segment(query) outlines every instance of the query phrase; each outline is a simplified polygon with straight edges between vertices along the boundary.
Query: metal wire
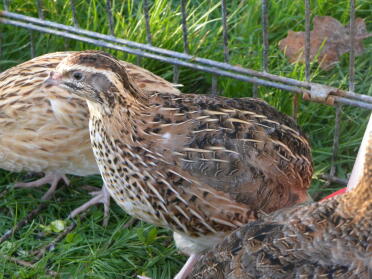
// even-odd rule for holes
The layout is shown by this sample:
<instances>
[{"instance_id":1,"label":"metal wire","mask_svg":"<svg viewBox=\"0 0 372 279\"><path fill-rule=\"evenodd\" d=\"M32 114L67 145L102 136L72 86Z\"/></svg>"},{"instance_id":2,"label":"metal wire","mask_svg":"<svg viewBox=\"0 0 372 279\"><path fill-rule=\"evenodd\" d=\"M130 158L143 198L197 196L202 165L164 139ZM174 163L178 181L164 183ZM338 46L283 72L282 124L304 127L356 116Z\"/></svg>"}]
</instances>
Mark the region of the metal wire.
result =
<instances>
[{"instance_id":1,"label":"metal wire","mask_svg":"<svg viewBox=\"0 0 372 279\"><path fill-rule=\"evenodd\" d=\"M267 2L266 0L262 0L261 13L262 34L262 43L263 47L262 56L262 69L264 73L268 73L268 9ZM254 83L253 90L253 97L258 97L258 86Z\"/></svg>"},{"instance_id":2,"label":"metal wire","mask_svg":"<svg viewBox=\"0 0 372 279\"><path fill-rule=\"evenodd\" d=\"M178 83L179 79L179 73L180 75L179 68L177 65L174 65L173 68L173 83Z\"/></svg>"},{"instance_id":3,"label":"metal wire","mask_svg":"<svg viewBox=\"0 0 372 279\"><path fill-rule=\"evenodd\" d=\"M292 79L240 67L203 58L194 57L187 54L167 50L147 45L129 41L98 33L60 24L54 23L9 12L1 11L0 16L7 16L15 18L21 18L28 21L23 22L0 18L0 22L55 35L82 41L99 46L110 48L141 56L158 60L175 65L183 66L218 75L232 78L260 85L269 86L288 91L301 94L312 94L307 88L311 88L314 83L303 82ZM338 95L333 97L336 103L350 104L356 106L372 110L372 96L367 96L360 97L365 101L355 100L356 93L350 94L347 92L334 88ZM159 53L165 53L171 57L156 54L143 51L144 49ZM51 26L69 31L65 32L50 28L44 27ZM72 32L100 39L98 40L88 37L72 34ZM41 23L43 26L37 26L28 22ZM135 48L130 48L122 45L129 45ZM351 95L351 99L347 98ZM196 64L200 63L205 65ZM262 77L263 79L256 77ZM185 59L186 61L180 60Z\"/></svg>"},{"instance_id":4,"label":"metal wire","mask_svg":"<svg viewBox=\"0 0 372 279\"><path fill-rule=\"evenodd\" d=\"M252 97L254 98L258 98L258 86L255 84L253 84L252 91Z\"/></svg>"},{"instance_id":5,"label":"metal wire","mask_svg":"<svg viewBox=\"0 0 372 279\"><path fill-rule=\"evenodd\" d=\"M147 41L149 45L152 45L152 37L150 27L150 22L149 9L149 5L148 0L144 0L143 5L145 19L146 33Z\"/></svg>"},{"instance_id":6,"label":"metal wire","mask_svg":"<svg viewBox=\"0 0 372 279\"><path fill-rule=\"evenodd\" d=\"M9 10L9 0L3 0L3 2L4 10L7 11Z\"/></svg>"},{"instance_id":7,"label":"metal wire","mask_svg":"<svg viewBox=\"0 0 372 279\"><path fill-rule=\"evenodd\" d=\"M212 82L211 89L211 93L213 96L217 96L218 94L218 90L217 88L218 84L218 80L216 75L212 75Z\"/></svg>"},{"instance_id":8,"label":"metal wire","mask_svg":"<svg viewBox=\"0 0 372 279\"><path fill-rule=\"evenodd\" d=\"M355 35L356 31L355 24L355 0L350 0L350 22L349 26L350 39L349 45L350 43L349 67L349 90L354 92L355 88Z\"/></svg>"},{"instance_id":9,"label":"metal wire","mask_svg":"<svg viewBox=\"0 0 372 279\"><path fill-rule=\"evenodd\" d=\"M77 19L76 12L75 4L74 0L70 0L70 2L72 13L73 22L75 27L78 28L79 26Z\"/></svg>"},{"instance_id":10,"label":"metal wire","mask_svg":"<svg viewBox=\"0 0 372 279\"><path fill-rule=\"evenodd\" d=\"M339 184L345 187L346 184L347 186L348 180L346 179L340 178L335 176L331 176L326 174L324 175L319 176L323 179L327 180L329 185L330 181L331 182Z\"/></svg>"},{"instance_id":11,"label":"metal wire","mask_svg":"<svg viewBox=\"0 0 372 279\"><path fill-rule=\"evenodd\" d=\"M43 5L42 0L37 0L36 3L38 12L38 16L40 19L44 19L43 9L42 11Z\"/></svg>"},{"instance_id":12,"label":"metal wire","mask_svg":"<svg viewBox=\"0 0 372 279\"><path fill-rule=\"evenodd\" d=\"M184 48L184 52L188 54L190 52L189 49L188 37L187 20L186 1L187 0L181 0L181 5L182 23L183 41Z\"/></svg>"},{"instance_id":13,"label":"metal wire","mask_svg":"<svg viewBox=\"0 0 372 279\"><path fill-rule=\"evenodd\" d=\"M350 47L349 70L349 91L353 91L355 87L355 0L350 0L350 43ZM339 146L339 141L340 141L339 137L340 133L341 117L342 106L337 104L335 114L335 127L333 144L332 151L331 166L329 176L329 178L334 177L336 173L336 163ZM329 183L332 181L330 180L327 182Z\"/></svg>"},{"instance_id":14,"label":"metal wire","mask_svg":"<svg viewBox=\"0 0 372 279\"><path fill-rule=\"evenodd\" d=\"M63 40L64 50L68 50L69 48L69 42L68 38L63 38Z\"/></svg>"},{"instance_id":15,"label":"metal wire","mask_svg":"<svg viewBox=\"0 0 372 279\"><path fill-rule=\"evenodd\" d=\"M342 106L340 105L336 105L335 114L335 126L333 142L332 150L331 165L329 176L330 177L334 177L336 173L336 163L339 146L340 126L341 120L341 116ZM330 181L329 179L328 184Z\"/></svg>"},{"instance_id":16,"label":"metal wire","mask_svg":"<svg viewBox=\"0 0 372 279\"><path fill-rule=\"evenodd\" d=\"M268 30L268 5L267 0L262 0L261 16L262 24L262 29L263 49L263 54L262 52L263 60L262 59L263 66L263 70L266 72L268 72L268 55L269 49Z\"/></svg>"},{"instance_id":17,"label":"metal wire","mask_svg":"<svg viewBox=\"0 0 372 279\"><path fill-rule=\"evenodd\" d=\"M222 21L223 29L223 38L224 56L224 62L228 62L229 61L229 57L228 40L228 36L227 17L227 13L226 4L226 0L221 0Z\"/></svg>"},{"instance_id":18,"label":"metal wire","mask_svg":"<svg viewBox=\"0 0 372 279\"><path fill-rule=\"evenodd\" d=\"M113 17L112 12L111 0L106 0L106 10L108 19L109 27L110 32L113 37L115 35L114 30L114 21Z\"/></svg>"},{"instance_id":19,"label":"metal wire","mask_svg":"<svg viewBox=\"0 0 372 279\"><path fill-rule=\"evenodd\" d=\"M34 58L35 56L35 50L34 35L34 31L30 30L29 35L30 33L30 52L31 58Z\"/></svg>"},{"instance_id":20,"label":"metal wire","mask_svg":"<svg viewBox=\"0 0 372 279\"><path fill-rule=\"evenodd\" d=\"M30 27L29 23L34 23L42 26L45 30L51 30L44 27L46 26L63 30L70 32L79 34L122 45L124 45L135 48L169 56L206 65L215 68L219 68L227 71L231 71L235 73L244 74L290 85L297 87L302 87L306 89L310 89L312 84L305 81L301 81L281 76L274 75L266 72L261 72L229 64L178 52L160 48L149 45L121 39L103 34L57 23L23 15L5 11L0 11L0 16L18 19L26 22L15 22L12 24L28 29L36 28L34 26ZM362 95L347 91L338 90L343 97L359 100L363 102L372 103L372 96ZM44 31L47 33L54 33L54 28L53 31ZM6 19L2 19L5 24Z\"/></svg>"},{"instance_id":21,"label":"metal wire","mask_svg":"<svg viewBox=\"0 0 372 279\"><path fill-rule=\"evenodd\" d=\"M372 96L357 94L356 93L351 91L347 91L344 96L350 98L358 100L365 102L371 102L372 98Z\"/></svg>"},{"instance_id":22,"label":"metal wire","mask_svg":"<svg viewBox=\"0 0 372 279\"><path fill-rule=\"evenodd\" d=\"M357 101L357 103L353 100L347 98L341 97L337 97L336 103L342 104L355 106L357 107L366 109L371 110L371 105L368 103Z\"/></svg>"},{"instance_id":23,"label":"metal wire","mask_svg":"<svg viewBox=\"0 0 372 279\"><path fill-rule=\"evenodd\" d=\"M2 57L3 53L3 31L1 27L0 32L0 57Z\"/></svg>"},{"instance_id":24,"label":"metal wire","mask_svg":"<svg viewBox=\"0 0 372 279\"><path fill-rule=\"evenodd\" d=\"M136 65L141 66L142 64L142 57L137 55L136 58Z\"/></svg>"},{"instance_id":25,"label":"metal wire","mask_svg":"<svg viewBox=\"0 0 372 279\"><path fill-rule=\"evenodd\" d=\"M309 82L310 80L310 42L311 38L310 27L310 13L311 15L310 6L310 0L305 0L305 47L304 51L305 55L305 73L306 81Z\"/></svg>"},{"instance_id":26,"label":"metal wire","mask_svg":"<svg viewBox=\"0 0 372 279\"><path fill-rule=\"evenodd\" d=\"M305 41L304 45L305 65L305 78L307 82L310 82L310 38L310 16L311 12L310 7L310 2L309 0L305 0ZM298 95L294 95L293 98L293 112L292 114L294 119L297 120L297 118L299 110L299 105L300 99L299 101L300 96Z\"/></svg>"},{"instance_id":27,"label":"metal wire","mask_svg":"<svg viewBox=\"0 0 372 279\"><path fill-rule=\"evenodd\" d=\"M293 106L292 113L292 117L297 121L298 114L299 110L299 98L300 96L298 95L294 95L292 101L292 108Z\"/></svg>"}]
</instances>

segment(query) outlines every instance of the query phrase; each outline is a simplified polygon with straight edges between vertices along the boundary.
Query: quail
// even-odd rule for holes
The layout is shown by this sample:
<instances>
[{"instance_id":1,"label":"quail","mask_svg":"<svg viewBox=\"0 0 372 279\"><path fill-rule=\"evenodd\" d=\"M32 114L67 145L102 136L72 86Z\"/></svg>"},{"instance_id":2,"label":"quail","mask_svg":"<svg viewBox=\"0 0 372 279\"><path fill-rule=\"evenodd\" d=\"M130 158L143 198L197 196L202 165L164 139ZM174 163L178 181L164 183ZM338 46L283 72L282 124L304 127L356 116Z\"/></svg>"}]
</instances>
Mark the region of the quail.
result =
<instances>
[{"instance_id":1,"label":"quail","mask_svg":"<svg viewBox=\"0 0 372 279\"><path fill-rule=\"evenodd\" d=\"M53 193L58 183L62 179L68 184L67 174L83 176L99 173L92 151L90 143L88 124L89 112L85 101L63 89L54 87L47 90L42 89L43 83L50 71L54 69L61 60L75 52L59 52L48 54L38 57L7 70L0 74L0 168L14 172L24 171L29 172L42 172L46 175L38 180L26 183L16 183L15 187L37 187L47 183L51 186L43 198L45 199ZM121 61L128 71L136 85L146 92L154 90L166 92L173 94L178 94L179 90L163 79L140 67ZM104 201L106 217L108 213L109 196L103 191L97 193L92 200L72 212L71 217L75 216L91 205Z\"/></svg>"},{"instance_id":2,"label":"quail","mask_svg":"<svg viewBox=\"0 0 372 279\"><path fill-rule=\"evenodd\" d=\"M365 159L364 170L358 170L362 173L362 177L355 189L342 195L338 195L326 200L305 205L282 209L255 222L246 225L234 232L223 240L216 248L207 252L196 265L192 273L188 278L199 279L212 279L290 278L371 278L372 260L372 129L369 133L369 146L364 152Z\"/></svg>"},{"instance_id":3,"label":"quail","mask_svg":"<svg viewBox=\"0 0 372 279\"><path fill-rule=\"evenodd\" d=\"M294 121L259 99L247 98L235 99L192 94L181 94L177 96L161 92L146 94L134 83L125 66L113 57L103 52L85 51L67 56L50 75L44 85L49 88L58 87L87 100L90 116L89 128L93 150L103 179L111 196L129 214L155 225L170 228L173 232L177 247L191 257L175 278L184 278L203 251L208 250L230 232L247 223L255 220L262 214L267 214L280 208L308 201L307 190L310 184L313 169L309 143Z\"/></svg>"}]
</instances>

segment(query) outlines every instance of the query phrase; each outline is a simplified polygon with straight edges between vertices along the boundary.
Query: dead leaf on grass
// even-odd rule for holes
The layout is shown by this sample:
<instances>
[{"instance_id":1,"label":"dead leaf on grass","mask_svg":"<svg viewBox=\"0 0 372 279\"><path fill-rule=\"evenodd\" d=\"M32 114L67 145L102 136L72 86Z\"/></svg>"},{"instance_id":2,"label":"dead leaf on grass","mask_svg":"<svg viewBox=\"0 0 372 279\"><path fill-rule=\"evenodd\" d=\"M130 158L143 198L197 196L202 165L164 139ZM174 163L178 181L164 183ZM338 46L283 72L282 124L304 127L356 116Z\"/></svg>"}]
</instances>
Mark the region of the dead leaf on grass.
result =
<instances>
[{"instance_id":1,"label":"dead leaf on grass","mask_svg":"<svg viewBox=\"0 0 372 279\"><path fill-rule=\"evenodd\" d=\"M343 26L339 21L332 17L328 16L316 16L314 19L314 26L313 31L310 32L310 60L313 61L316 56L319 55L318 60L320 63L320 67L324 70L329 70L333 65L339 61L340 56L350 51L350 37L349 26ZM305 32L295 32L291 30L288 33L287 37L279 42L279 47L289 59L290 62L305 62L304 48L305 36ZM356 18L355 47L355 56L359 55L364 51L362 40L372 36L372 34L368 34L365 22L362 18Z\"/></svg>"}]
</instances>

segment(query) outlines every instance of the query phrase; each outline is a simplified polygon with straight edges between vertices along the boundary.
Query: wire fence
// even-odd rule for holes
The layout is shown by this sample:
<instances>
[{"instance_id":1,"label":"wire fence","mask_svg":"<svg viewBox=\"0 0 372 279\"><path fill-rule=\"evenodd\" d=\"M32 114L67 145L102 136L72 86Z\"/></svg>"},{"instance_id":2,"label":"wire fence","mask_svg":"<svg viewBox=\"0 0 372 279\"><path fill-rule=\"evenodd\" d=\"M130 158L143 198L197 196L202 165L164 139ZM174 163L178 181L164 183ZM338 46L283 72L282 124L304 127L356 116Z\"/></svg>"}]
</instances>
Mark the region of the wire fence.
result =
<instances>
[{"instance_id":1,"label":"wire fence","mask_svg":"<svg viewBox=\"0 0 372 279\"><path fill-rule=\"evenodd\" d=\"M9 0L3 0L4 11L0 11L0 23L16 26L30 30L31 55L35 57L34 32L47 33L112 49L143 57L162 61L173 65L173 82L178 82L180 72L179 67L186 67L212 74L211 94L218 95L217 86L218 77L222 76L254 84L252 96L257 97L257 86L267 86L295 93L293 100L293 109L295 118L298 110L298 100L300 96L307 100L335 106L335 130L332 151L332 158L330 172L325 178L330 182L338 182L346 184L346 180L335 177L335 163L338 152L342 105L349 105L365 109L372 110L372 97L367 95L354 92L355 86L355 36L356 32L355 13L355 0L350 0L350 18L349 31L350 37L349 90L343 90L322 84L310 82L310 45L311 41L310 24L311 11L310 6L310 0L304 0L305 14L305 45L304 49L305 61L305 81L298 80L270 73L269 64L269 33L268 29L269 19L268 13L269 9L269 0L262 0L261 13L262 37L263 50L262 71L255 70L229 64L229 33L227 21L228 15L226 5L226 0L221 0L221 19L224 62L191 55L188 41L187 10L187 0L181 0L180 4L183 45L183 53L153 46L150 24L150 4L147 0L143 0L143 11L145 19L146 36L147 44L131 41L116 37L114 29L115 24L112 12L112 5L111 0L106 0L106 10L108 21L109 35L81 29L77 20L75 2L74 0L69 0L74 26L69 26L50 21L44 19L42 0L35 0L38 13L38 18L33 17L9 11Z\"/></svg>"}]
</instances>

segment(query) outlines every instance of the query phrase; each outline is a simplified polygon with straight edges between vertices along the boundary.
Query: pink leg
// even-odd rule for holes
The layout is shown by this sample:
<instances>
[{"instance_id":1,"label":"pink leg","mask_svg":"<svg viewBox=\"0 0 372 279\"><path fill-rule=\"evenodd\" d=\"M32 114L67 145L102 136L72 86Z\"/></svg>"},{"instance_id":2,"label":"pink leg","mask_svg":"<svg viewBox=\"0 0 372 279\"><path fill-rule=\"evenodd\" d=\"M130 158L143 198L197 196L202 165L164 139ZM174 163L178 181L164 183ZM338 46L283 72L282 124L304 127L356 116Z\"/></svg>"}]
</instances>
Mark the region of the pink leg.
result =
<instances>
[{"instance_id":1,"label":"pink leg","mask_svg":"<svg viewBox=\"0 0 372 279\"><path fill-rule=\"evenodd\" d=\"M102 203L104 206L104 213L103 226L107 226L109 218L109 217L110 195L105 186L103 184L102 190L89 193L94 196L87 202L82 205L71 212L68 217L70 218L74 218L75 217L79 214L85 211L90 207L97 204Z\"/></svg>"},{"instance_id":2,"label":"pink leg","mask_svg":"<svg viewBox=\"0 0 372 279\"><path fill-rule=\"evenodd\" d=\"M42 186L46 184L50 184L50 187L47 192L43 195L42 200L46 200L50 199L52 195L56 190L59 180L63 179L67 186L70 182L68 178L63 174L56 173L52 172L47 172L45 176L37 180L31 182L23 183L17 183L13 186L16 188L27 188L38 187ZM103 225L107 226L109 218L109 214L110 196L108 192L104 186L101 191L93 192L91 193L94 197L86 203L74 210L70 213L69 217L72 218L88 209L90 207L97 204L102 203L104 204L104 216Z\"/></svg>"},{"instance_id":3,"label":"pink leg","mask_svg":"<svg viewBox=\"0 0 372 279\"><path fill-rule=\"evenodd\" d=\"M195 263L199 260L201 256L198 254L191 254L187 261L182 268L173 279L184 279L189 275L192 270ZM142 279L151 279L151 278L144 276L137 276L137 278Z\"/></svg>"},{"instance_id":4,"label":"pink leg","mask_svg":"<svg viewBox=\"0 0 372 279\"><path fill-rule=\"evenodd\" d=\"M177 274L174 278L175 279L185 279L191 272L192 271L195 264L200 258L201 256L198 254L191 254L187 261L182 268Z\"/></svg>"},{"instance_id":5,"label":"pink leg","mask_svg":"<svg viewBox=\"0 0 372 279\"><path fill-rule=\"evenodd\" d=\"M26 188L39 187L46 184L50 184L50 187L47 192L43 195L42 200L46 200L50 199L50 198L55 191L60 180L63 179L66 185L69 185L70 182L68 178L63 174L56 173L52 172L47 172L49 173L45 173L45 176L37 180L31 182L23 183L17 183L13 186L16 188Z\"/></svg>"}]
</instances>

